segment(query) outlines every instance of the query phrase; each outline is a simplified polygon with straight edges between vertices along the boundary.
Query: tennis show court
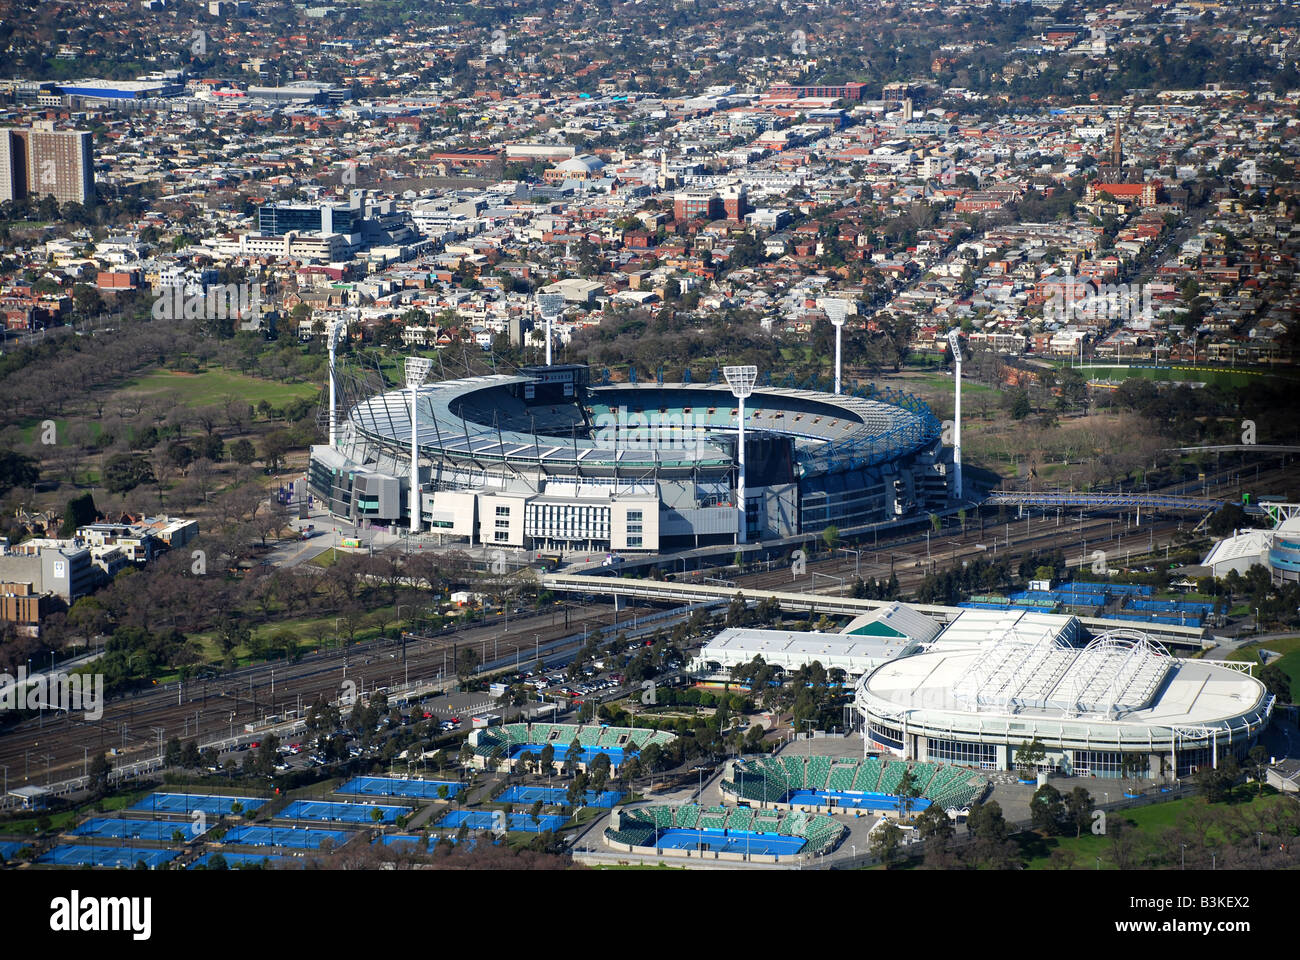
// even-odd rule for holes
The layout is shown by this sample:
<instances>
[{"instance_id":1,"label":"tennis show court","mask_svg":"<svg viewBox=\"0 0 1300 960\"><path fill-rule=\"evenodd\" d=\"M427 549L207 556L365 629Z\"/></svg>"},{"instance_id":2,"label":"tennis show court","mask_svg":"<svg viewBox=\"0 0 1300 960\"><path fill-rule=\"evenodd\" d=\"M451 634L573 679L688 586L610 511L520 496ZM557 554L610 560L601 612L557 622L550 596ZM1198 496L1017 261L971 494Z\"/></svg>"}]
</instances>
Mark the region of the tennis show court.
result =
<instances>
[{"instance_id":1,"label":"tennis show court","mask_svg":"<svg viewBox=\"0 0 1300 960\"><path fill-rule=\"evenodd\" d=\"M815 791L799 790L790 794L785 802L794 805L808 805L831 806L858 809L871 809L896 810L900 808L900 798L893 795L877 793L848 793L836 791ZM910 803L910 812L919 812L930 806L930 800L923 798L913 798Z\"/></svg>"},{"instance_id":2,"label":"tennis show court","mask_svg":"<svg viewBox=\"0 0 1300 960\"><path fill-rule=\"evenodd\" d=\"M691 850L703 850L732 853L785 856L797 854L806 844L806 839L801 837L766 834L742 831L674 828L661 832L656 842L657 847Z\"/></svg>"},{"instance_id":3,"label":"tennis show court","mask_svg":"<svg viewBox=\"0 0 1300 960\"><path fill-rule=\"evenodd\" d=\"M620 747L583 747L579 754L575 755L578 762L589 766L597 756L604 754L608 756L613 768L617 768L623 764L624 750ZM509 758L514 759L524 753L531 753L535 756L540 757L545 745L535 744L522 744L510 748ZM562 763L568 758L568 745L552 743L550 745L555 752L555 763Z\"/></svg>"}]
</instances>

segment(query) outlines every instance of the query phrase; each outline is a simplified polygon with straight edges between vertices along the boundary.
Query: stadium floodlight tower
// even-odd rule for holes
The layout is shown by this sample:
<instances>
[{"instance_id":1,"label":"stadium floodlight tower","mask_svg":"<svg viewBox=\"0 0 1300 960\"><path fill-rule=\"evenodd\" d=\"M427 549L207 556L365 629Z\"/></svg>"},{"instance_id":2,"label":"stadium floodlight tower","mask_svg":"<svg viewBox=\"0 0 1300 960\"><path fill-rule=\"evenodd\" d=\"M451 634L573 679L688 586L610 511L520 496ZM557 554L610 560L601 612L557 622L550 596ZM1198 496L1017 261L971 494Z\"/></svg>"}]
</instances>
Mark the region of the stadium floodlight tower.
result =
<instances>
[{"instance_id":1,"label":"stadium floodlight tower","mask_svg":"<svg viewBox=\"0 0 1300 960\"><path fill-rule=\"evenodd\" d=\"M835 359L834 392L838 396L841 392L841 353L842 329L845 323L849 305L846 301L839 299L834 299L824 302L823 308L828 318L835 328Z\"/></svg>"},{"instance_id":2,"label":"stadium floodlight tower","mask_svg":"<svg viewBox=\"0 0 1300 960\"><path fill-rule=\"evenodd\" d=\"M954 453L954 477L955 491L954 498L959 501L963 499L961 448L961 346L958 328L954 328L947 334L955 365L954 373L955 389L955 411L953 441Z\"/></svg>"},{"instance_id":3,"label":"stadium floodlight tower","mask_svg":"<svg viewBox=\"0 0 1300 960\"><path fill-rule=\"evenodd\" d=\"M407 357L405 363L405 383L411 390L411 461L410 484L410 533L418 533L420 528L420 495L418 464L417 405L419 388L424 384L431 370L433 360L422 357Z\"/></svg>"},{"instance_id":4,"label":"stadium floodlight tower","mask_svg":"<svg viewBox=\"0 0 1300 960\"><path fill-rule=\"evenodd\" d=\"M330 320L326 326L326 333L328 345L329 407L329 445L332 450L338 447L338 439L336 385L336 345L341 336L347 331L347 320Z\"/></svg>"},{"instance_id":5,"label":"stadium floodlight tower","mask_svg":"<svg viewBox=\"0 0 1300 960\"><path fill-rule=\"evenodd\" d=\"M745 444L744 440L745 398L751 395L757 378L757 367L753 365L724 367L723 374L732 393L739 403L738 478L737 498L739 514L738 543L745 543L747 539L745 495Z\"/></svg>"},{"instance_id":6,"label":"stadium floodlight tower","mask_svg":"<svg viewBox=\"0 0 1300 960\"><path fill-rule=\"evenodd\" d=\"M565 299L562 294L554 293L539 293L536 298L538 307L546 324L545 342L545 361L546 367L552 365L552 321L564 311Z\"/></svg>"}]
</instances>

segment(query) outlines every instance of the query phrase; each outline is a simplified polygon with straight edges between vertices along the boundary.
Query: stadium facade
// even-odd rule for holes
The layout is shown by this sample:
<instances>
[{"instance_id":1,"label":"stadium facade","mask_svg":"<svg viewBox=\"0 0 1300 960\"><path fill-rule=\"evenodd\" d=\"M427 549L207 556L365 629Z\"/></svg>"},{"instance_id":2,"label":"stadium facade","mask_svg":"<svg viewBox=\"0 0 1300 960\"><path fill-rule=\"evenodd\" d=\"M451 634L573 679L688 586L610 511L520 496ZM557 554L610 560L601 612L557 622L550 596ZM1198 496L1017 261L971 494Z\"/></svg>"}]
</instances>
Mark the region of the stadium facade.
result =
<instances>
[{"instance_id":1,"label":"stadium facade","mask_svg":"<svg viewBox=\"0 0 1300 960\"><path fill-rule=\"evenodd\" d=\"M745 537L739 529L738 404L725 384L591 384L587 366L559 365L437 382L413 389L372 392L352 403L340 421L336 443L311 448L309 488L335 516L382 525L409 525L413 394L418 455L419 528L469 543L562 552L611 551L649 552L817 533L832 525L843 530L939 509L948 503L952 451L941 444L941 426L923 402L901 394L839 395L790 387L757 386L745 406Z\"/></svg>"},{"instance_id":2,"label":"stadium facade","mask_svg":"<svg viewBox=\"0 0 1300 960\"><path fill-rule=\"evenodd\" d=\"M966 611L926 652L891 660L862 677L855 690L866 742L904 759L952 763L992 770L1015 769L1021 744L1039 740L1047 756L1037 767L1073 775L1118 778L1134 764L1142 777L1165 779L1186 777L1231 755L1241 760L1269 723L1275 699L1243 663L1175 658L1142 632L1120 627L1087 640L1076 617L1045 614L1017 614L1001 625L986 619L1001 615L993 611Z\"/></svg>"}]
</instances>

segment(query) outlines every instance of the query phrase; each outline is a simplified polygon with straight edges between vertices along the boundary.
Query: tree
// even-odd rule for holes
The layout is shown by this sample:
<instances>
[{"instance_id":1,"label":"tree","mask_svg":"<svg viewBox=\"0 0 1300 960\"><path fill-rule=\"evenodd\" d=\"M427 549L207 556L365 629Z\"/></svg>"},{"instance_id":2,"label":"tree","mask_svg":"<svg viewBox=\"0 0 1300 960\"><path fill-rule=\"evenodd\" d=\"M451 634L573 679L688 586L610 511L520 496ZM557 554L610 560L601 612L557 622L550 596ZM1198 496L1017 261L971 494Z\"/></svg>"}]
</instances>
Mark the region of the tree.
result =
<instances>
[{"instance_id":1,"label":"tree","mask_svg":"<svg viewBox=\"0 0 1300 960\"><path fill-rule=\"evenodd\" d=\"M38 464L35 459L20 454L11 450L0 450L0 497L16 487L25 487L35 485L39 478Z\"/></svg>"},{"instance_id":2,"label":"tree","mask_svg":"<svg viewBox=\"0 0 1300 960\"><path fill-rule=\"evenodd\" d=\"M837 527L832 524L823 529L823 539L829 552L833 552L836 544L839 538L839 532Z\"/></svg>"},{"instance_id":3,"label":"tree","mask_svg":"<svg viewBox=\"0 0 1300 960\"><path fill-rule=\"evenodd\" d=\"M1045 784L1036 790L1030 802L1031 819L1034 827L1049 836L1054 836L1061 832L1068 819L1065 803L1059 791L1050 784Z\"/></svg>"},{"instance_id":4,"label":"tree","mask_svg":"<svg viewBox=\"0 0 1300 960\"><path fill-rule=\"evenodd\" d=\"M955 834L955 828L951 819L942 805L933 801L929 806L916 815L914 823L918 836L924 840L943 843L951 839Z\"/></svg>"},{"instance_id":5,"label":"tree","mask_svg":"<svg viewBox=\"0 0 1300 960\"><path fill-rule=\"evenodd\" d=\"M1016 752L1015 761L1022 779L1027 779L1035 773L1039 764L1045 760L1046 752L1043 744L1036 736L1033 741L1023 741Z\"/></svg>"},{"instance_id":6,"label":"tree","mask_svg":"<svg viewBox=\"0 0 1300 960\"><path fill-rule=\"evenodd\" d=\"M256 451L252 443L245 438L240 438L231 445L229 453L231 458L237 463L244 466L251 464L256 458Z\"/></svg>"},{"instance_id":7,"label":"tree","mask_svg":"<svg viewBox=\"0 0 1300 960\"><path fill-rule=\"evenodd\" d=\"M1257 783L1257 792L1262 793L1269 764L1269 751L1264 745L1258 744L1252 747L1248 754L1251 764L1253 775Z\"/></svg>"},{"instance_id":8,"label":"tree","mask_svg":"<svg viewBox=\"0 0 1300 960\"><path fill-rule=\"evenodd\" d=\"M919 797L921 792L913 775L910 765L904 772L896 789L896 795L899 799L900 816L907 819L915 799Z\"/></svg>"},{"instance_id":9,"label":"tree","mask_svg":"<svg viewBox=\"0 0 1300 960\"><path fill-rule=\"evenodd\" d=\"M1083 829L1091 827L1093 810L1095 803L1090 793L1083 786L1076 786L1064 799L1067 820L1076 827L1076 838L1081 837Z\"/></svg>"},{"instance_id":10,"label":"tree","mask_svg":"<svg viewBox=\"0 0 1300 960\"><path fill-rule=\"evenodd\" d=\"M579 740L575 737L570 744L566 752L564 764L564 770L567 775L572 775L576 769L582 755L582 747Z\"/></svg>"},{"instance_id":11,"label":"tree","mask_svg":"<svg viewBox=\"0 0 1300 960\"><path fill-rule=\"evenodd\" d=\"M1262 668L1259 675L1260 680L1277 699L1279 703L1292 703L1291 686L1291 680L1278 661L1275 660Z\"/></svg>"},{"instance_id":12,"label":"tree","mask_svg":"<svg viewBox=\"0 0 1300 960\"><path fill-rule=\"evenodd\" d=\"M1007 838L1007 826L1000 805L995 801L973 803L970 808L967 821L968 830L970 834L978 839L994 842L1001 842Z\"/></svg>"},{"instance_id":13,"label":"tree","mask_svg":"<svg viewBox=\"0 0 1300 960\"><path fill-rule=\"evenodd\" d=\"M1217 803L1226 799L1240 772L1235 759L1229 755L1216 768L1208 766L1200 768L1195 775L1195 779L1208 803Z\"/></svg>"},{"instance_id":14,"label":"tree","mask_svg":"<svg viewBox=\"0 0 1300 960\"><path fill-rule=\"evenodd\" d=\"M154 483L156 479L148 460L140 454L121 454L108 459L103 470L103 483L110 493L125 493L143 484Z\"/></svg>"},{"instance_id":15,"label":"tree","mask_svg":"<svg viewBox=\"0 0 1300 960\"><path fill-rule=\"evenodd\" d=\"M71 537L78 528L94 522L98 515L98 511L94 503L92 494L88 493L69 500L65 509L64 518L59 530L59 536L64 537Z\"/></svg>"},{"instance_id":16,"label":"tree","mask_svg":"<svg viewBox=\"0 0 1300 960\"><path fill-rule=\"evenodd\" d=\"M883 821L881 825L871 833L871 853L889 868L893 863L901 844L902 832L900 828L891 821Z\"/></svg>"},{"instance_id":17,"label":"tree","mask_svg":"<svg viewBox=\"0 0 1300 960\"><path fill-rule=\"evenodd\" d=\"M538 771L540 775L549 776L553 775L555 751L554 746L550 743L546 743L543 747L540 753Z\"/></svg>"},{"instance_id":18,"label":"tree","mask_svg":"<svg viewBox=\"0 0 1300 960\"><path fill-rule=\"evenodd\" d=\"M88 770L89 781L93 786L94 792L100 793L106 789L108 784L112 766L106 755L100 753L90 763Z\"/></svg>"},{"instance_id":19,"label":"tree","mask_svg":"<svg viewBox=\"0 0 1300 960\"><path fill-rule=\"evenodd\" d=\"M1011 416L1017 420L1022 420L1029 416L1032 410L1028 392L1025 388L1019 388L1007 394Z\"/></svg>"}]
</instances>

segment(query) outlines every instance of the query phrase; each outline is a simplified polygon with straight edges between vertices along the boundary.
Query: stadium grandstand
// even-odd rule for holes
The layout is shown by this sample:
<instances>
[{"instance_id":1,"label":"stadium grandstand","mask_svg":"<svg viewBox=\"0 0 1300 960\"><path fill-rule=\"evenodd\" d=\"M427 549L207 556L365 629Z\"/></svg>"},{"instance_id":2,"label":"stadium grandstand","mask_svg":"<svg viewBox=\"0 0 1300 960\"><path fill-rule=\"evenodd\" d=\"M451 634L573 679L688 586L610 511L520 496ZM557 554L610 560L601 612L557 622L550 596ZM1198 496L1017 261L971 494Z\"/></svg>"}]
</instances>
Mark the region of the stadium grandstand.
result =
<instances>
[{"instance_id":1,"label":"stadium grandstand","mask_svg":"<svg viewBox=\"0 0 1300 960\"><path fill-rule=\"evenodd\" d=\"M471 374L395 390L381 370L335 369L338 405L332 443L311 448L308 487L332 514L354 521L412 526L456 541L564 552L618 550L654 552L814 533L834 524L840 531L915 515L946 506L952 451L941 443L941 425L923 402L909 395L867 387L836 395L809 384L759 382L745 403L745 452L739 457L739 404L715 370L711 383L610 383L594 383L584 365L553 365ZM410 523L413 396L415 413L419 517ZM738 494L745 493L745 531L740 530Z\"/></svg>"},{"instance_id":2,"label":"stadium grandstand","mask_svg":"<svg viewBox=\"0 0 1300 960\"><path fill-rule=\"evenodd\" d=\"M681 806L658 805L614 811L604 835L608 844L625 846L632 852L644 852L662 855L685 855L689 852L708 851L731 855L734 859L762 856L770 858L800 854L822 855L833 849L848 832L845 827L828 816L800 811L757 810L747 806L730 807L689 804Z\"/></svg>"},{"instance_id":3,"label":"stadium grandstand","mask_svg":"<svg viewBox=\"0 0 1300 960\"><path fill-rule=\"evenodd\" d=\"M585 770L602 753L610 759L611 769L617 770L627 757L653 744L664 746L674 741L677 735L647 728L617 727L591 724L581 725L550 723L510 723L472 730L468 741L473 751L473 764L484 769L494 757L501 764L512 769L520 758L530 754L535 762L547 746L553 748L555 765L563 765L576 744L574 760L578 769Z\"/></svg>"},{"instance_id":4,"label":"stadium grandstand","mask_svg":"<svg viewBox=\"0 0 1300 960\"><path fill-rule=\"evenodd\" d=\"M785 754L779 757L765 757L734 762L721 787L724 793L742 801L776 809L791 808L837 811L849 809L894 810L902 809L904 776L910 776L911 790L907 792L906 805L913 812L937 803L946 811L964 811L988 790L988 781L967 767L950 764L902 761L874 756L859 758Z\"/></svg>"}]
</instances>

